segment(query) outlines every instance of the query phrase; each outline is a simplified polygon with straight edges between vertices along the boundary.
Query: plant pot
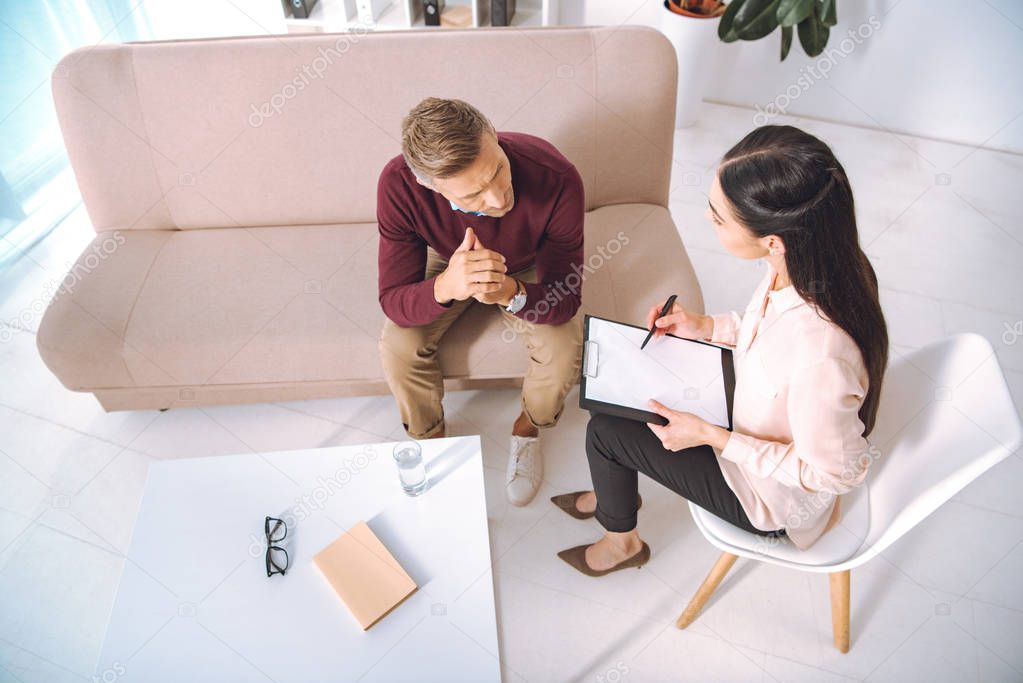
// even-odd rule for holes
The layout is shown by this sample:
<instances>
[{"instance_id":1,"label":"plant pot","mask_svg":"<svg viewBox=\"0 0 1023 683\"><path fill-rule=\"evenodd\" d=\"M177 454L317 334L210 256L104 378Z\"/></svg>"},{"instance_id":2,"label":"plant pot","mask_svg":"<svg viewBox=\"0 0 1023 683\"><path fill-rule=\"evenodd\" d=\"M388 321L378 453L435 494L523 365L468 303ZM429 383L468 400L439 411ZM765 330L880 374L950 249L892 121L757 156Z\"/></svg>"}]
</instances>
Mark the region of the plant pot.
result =
<instances>
[{"instance_id":1,"label":"plant pot","mask_svg":"<svg viewBox=\"0 0 1023 683\"><path fill-rule=\"evenodd\" d=\"M684 128L694 124L702 109L702 101L717 61L716 56L720 42L716 33L721 12L711 16L691 13L672 5L669 0L664 0L660 21L660 30L674 45L678 62L678 81L675 128Z\"/></svg>"},{"instance_id":2,"label":"plant pot","mask_svg":"<svg viewBox=\"0 0 1023 683\"><path fill-rule=\"evenodd\" d=\"M726 6L722 4L717 6L713 13L709 15L701 13L694 12L684 9L678 3L669 1L665 1L665 6L674 13L695 18L712 18L724 13Z\"/></svg>"}]
</instances>

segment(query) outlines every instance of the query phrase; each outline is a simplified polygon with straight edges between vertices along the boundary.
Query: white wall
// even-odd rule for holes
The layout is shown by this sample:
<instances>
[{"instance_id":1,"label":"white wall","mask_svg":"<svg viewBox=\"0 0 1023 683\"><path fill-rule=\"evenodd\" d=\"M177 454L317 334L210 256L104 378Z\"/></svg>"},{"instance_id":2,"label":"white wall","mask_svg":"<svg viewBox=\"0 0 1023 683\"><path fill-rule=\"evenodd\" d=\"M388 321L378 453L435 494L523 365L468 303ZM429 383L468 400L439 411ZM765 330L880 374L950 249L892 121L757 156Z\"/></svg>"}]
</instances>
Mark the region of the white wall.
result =
<instances>
[{"instance_id":1,"label":"white wall","mask_svg":"<svg viewBox=\"0 0 1023 683\"><path fill-rule=\"evenodd\" d=\"M774 104L786 106L787 113L1023 153L1023 0L991 0L967 2L948 0L838 0L839 24L832 28L828 47L834 58L808 58L795 39L787 61L779 62L780 33L776 31L760 41L717 45L717 54L708 56L709 67L716 71L705 100L753 107ZM561 0L562 24L644 24L658 27L663 0ZM842 41L851 29L866 35L858 44ZM825 61L833 65L826 77L810 76L810 67L819 73ZM785 94L790 85L798 96L789 101Z\"/></svg>"}]
</instances>

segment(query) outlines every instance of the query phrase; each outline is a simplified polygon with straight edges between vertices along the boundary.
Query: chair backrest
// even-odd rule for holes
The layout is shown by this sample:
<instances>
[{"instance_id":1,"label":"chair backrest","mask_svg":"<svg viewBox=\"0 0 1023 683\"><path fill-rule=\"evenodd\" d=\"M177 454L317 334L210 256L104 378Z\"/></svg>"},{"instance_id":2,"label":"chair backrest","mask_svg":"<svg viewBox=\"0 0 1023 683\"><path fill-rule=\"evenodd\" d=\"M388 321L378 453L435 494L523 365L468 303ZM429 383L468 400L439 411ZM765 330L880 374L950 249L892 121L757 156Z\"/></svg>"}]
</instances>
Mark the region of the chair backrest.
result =
<instances>
[{"instance_id":1,"label":"chair backrest","mask_svg":"<svg viewBox=\"0 0 1023 683\"><path fill-rule=\"evenodd\" d=\"M854 557L842 564L847 568L858 565L881 552L979 476L1018 449L1023 441L1020 418L991 344L978 334L962 334L949 337L892 360L882 390L878 419L869 441L877 447L866 482L870 489L870 524L865 542Z\"/></svg>"},{"instance_id":2,"label":"chair backrest","mask_svg":"<svg viewBox=\"0 0 1023 683\"><path fill-rule=\"evenodd\" d=\"M452 29L208 39L92 46L70 53L56 66L51 83L65 144L89 214L96 229L153 229L374 222L377 176L386 162L400 152L400 121L424 96L462 98L479 108L499 130L531 133L549 140L578 167L584 181L587 208L639 201L667 206L673 147L677 61L671 43L655 29L636 26L617 27Z\"/></svg>"}]
</instances>

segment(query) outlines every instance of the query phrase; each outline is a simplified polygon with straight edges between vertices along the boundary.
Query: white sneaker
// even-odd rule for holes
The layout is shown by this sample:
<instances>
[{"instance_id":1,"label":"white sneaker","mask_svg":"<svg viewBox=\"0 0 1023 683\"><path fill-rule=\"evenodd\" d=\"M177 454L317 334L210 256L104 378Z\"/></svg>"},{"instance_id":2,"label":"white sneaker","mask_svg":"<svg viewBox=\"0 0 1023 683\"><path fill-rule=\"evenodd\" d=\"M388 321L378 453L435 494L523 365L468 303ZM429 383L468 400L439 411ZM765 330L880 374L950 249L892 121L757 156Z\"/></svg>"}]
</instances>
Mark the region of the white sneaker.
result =
<instances>
[{"instance_id":1,"label":"white sneaker","mask_svg":"<svg viewBox=\"0 0 1023 683\"><path fill-rule=\"evenodd\" d=\"M510 452L506 475L506 495L509 502L516 506L523 506L529 503L538 491L543 475L543 460L538 437L525 437L512 435Z\"/></svg>"}]
</instances>

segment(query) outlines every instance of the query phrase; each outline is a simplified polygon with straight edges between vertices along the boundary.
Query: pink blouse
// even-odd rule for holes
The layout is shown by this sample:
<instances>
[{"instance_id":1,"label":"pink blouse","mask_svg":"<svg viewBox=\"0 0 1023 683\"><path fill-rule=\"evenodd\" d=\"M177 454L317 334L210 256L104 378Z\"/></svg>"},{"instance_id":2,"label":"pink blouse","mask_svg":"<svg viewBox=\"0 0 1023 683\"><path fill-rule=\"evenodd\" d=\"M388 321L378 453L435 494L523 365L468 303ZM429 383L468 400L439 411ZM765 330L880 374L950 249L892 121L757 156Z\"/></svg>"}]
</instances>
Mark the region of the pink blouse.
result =
<instances>
[{"instance_id":1,"label":"pink blouse","mask_svg":"<svg viewBox=\"0 0 1023 683\"><path fill-rule=\"evenodd\" d=\"M869 380L858 346L844 330L820 314L790 286L770 292L776 271L768 263L767 272L742 317L735 312L714 315L711 341L732 347L736 378L733 412L733 430L723 450L715 451L727 484L735 492L754 527L765 530L783 529L799 549L807 548L840 519L839 496L864 482L869 459L863 424L858 415Z\"/></svg>"}]
</instances>

